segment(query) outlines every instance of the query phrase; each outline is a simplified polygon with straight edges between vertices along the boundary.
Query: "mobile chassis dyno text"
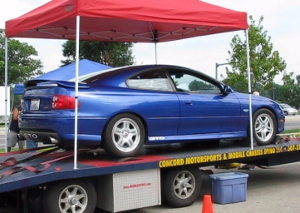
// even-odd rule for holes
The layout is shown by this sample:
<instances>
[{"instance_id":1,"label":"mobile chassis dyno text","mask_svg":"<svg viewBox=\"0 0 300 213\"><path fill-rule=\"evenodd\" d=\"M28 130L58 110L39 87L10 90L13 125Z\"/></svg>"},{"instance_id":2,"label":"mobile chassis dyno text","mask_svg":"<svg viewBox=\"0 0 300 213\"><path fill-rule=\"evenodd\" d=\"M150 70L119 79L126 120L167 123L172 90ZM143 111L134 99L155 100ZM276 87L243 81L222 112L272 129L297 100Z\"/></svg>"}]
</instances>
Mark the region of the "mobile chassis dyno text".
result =
<instances>
[{"instance_id":1,"label":"mobile chassis dyno text","mask_svg":"<svg viewBox=\"0 0 300 213\"><path fill-rule=\"evenodd\" d=\"M265 166L272 166L300 161L300 142L298 138L280 139L277 144L265 146L256 146L252 149L240 146L237 142L229 141L221 142L218 147L206 147L201 144L173 145L146 147L140 155L136 157L121 159L110 158L103 150L78 150L78 167L74 169L73 151L63 151L57 147L42 147L42 152L28 152L34 149L21 152L0 154L0 206L10 205L12 201L16 202L11 205L18 205L19 211L24 213L35 212L43 212L48 213L63 212L62 209L75 209L79 212L86 213L92 213L96 207L111 212L116 212L158 205L163 202L173 207L190 206L198 197L201 186L201 177L200 168L213 165L224 165L234 162Z\"/></svg>"}]
</instances>

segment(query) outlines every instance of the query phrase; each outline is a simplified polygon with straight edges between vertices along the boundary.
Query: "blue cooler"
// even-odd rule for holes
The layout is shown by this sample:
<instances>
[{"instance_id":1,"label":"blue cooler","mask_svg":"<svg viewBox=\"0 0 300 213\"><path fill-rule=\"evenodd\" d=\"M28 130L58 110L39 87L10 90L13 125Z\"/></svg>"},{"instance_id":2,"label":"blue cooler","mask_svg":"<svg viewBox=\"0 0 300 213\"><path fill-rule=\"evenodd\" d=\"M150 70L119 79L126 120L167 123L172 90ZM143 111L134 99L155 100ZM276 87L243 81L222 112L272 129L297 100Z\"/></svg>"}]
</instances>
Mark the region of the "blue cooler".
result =
<instances>
[{"instance_id":1,"label":"blue cooler","mask_svg":"<svg viewBox=\"0 0 300 213\"><path fill-rule=\"evenodd\" d=\"M247 184L248 174L237 172L230 172L226 173L222 173L210 175L211 183L212 197L212 201L215 203L224 204L240 202L246 201L247 188Z\"/></svg>"}]
</instances>

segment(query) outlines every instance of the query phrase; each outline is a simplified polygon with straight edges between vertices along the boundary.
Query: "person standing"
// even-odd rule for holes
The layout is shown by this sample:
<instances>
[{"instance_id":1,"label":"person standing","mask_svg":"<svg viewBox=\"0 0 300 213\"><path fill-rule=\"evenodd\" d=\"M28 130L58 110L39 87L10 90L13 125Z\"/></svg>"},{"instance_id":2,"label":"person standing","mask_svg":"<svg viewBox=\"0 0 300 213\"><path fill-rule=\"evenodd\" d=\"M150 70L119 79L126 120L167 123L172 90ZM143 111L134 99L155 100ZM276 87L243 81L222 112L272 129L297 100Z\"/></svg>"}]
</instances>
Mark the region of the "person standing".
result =
<instances>
[{"instance_id":1,"label":"person standing","mask_svg":"<svg viewBox=\"0 0 300 213\"><path fill-rule=\"evenodd\" d=\"M10 152L12 147L16 147L15 146L18 142L19 150L24 150L25 140L19 140L18 137L19 132L20 134L19 123L19 114L21 113L22 109L21 105L18 105L14 107L10 124L8 136L7 151ZM22 105L22 100L21 103Z\"/></svg>"}]
</instances>

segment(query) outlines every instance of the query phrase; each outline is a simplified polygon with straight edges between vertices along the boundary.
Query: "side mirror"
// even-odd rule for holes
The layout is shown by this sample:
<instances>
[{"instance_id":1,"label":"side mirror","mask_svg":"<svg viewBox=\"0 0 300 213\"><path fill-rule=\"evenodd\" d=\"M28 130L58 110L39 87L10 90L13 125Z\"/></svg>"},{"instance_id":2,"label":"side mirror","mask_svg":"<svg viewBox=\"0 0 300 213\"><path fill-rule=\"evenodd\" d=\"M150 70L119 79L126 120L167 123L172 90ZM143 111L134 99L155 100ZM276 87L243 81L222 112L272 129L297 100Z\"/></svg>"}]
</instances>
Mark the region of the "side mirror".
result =
<instances>
[{"instance_id":1,"label":"side mirror","mask_svg":"<svg viewBox=\"0 0 300 213\"><path fill-rule=\"evenodd\" d=\"M228 87L230 86L224 84L223 87L224 94L225 92L227 94L232 92L234 91L230 88L232 87Z\"/></svg>"}]
</instances>

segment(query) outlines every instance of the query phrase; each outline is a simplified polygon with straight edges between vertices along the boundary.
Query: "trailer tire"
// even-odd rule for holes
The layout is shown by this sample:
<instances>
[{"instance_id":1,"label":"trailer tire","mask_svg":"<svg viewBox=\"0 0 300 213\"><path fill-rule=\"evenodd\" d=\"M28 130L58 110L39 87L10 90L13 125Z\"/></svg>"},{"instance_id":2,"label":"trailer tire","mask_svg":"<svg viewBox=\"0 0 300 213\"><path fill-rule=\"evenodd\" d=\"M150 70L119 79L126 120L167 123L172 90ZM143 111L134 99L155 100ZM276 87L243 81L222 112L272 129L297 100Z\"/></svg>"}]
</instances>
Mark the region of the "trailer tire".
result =
<instances>
[{"instance_id":1,"label":"trailer tire","mask_svg":"<svg viewBox=\"0 0 300 213\"><path fill-rule=\"evenodd\" d=\"M145 142L145 129L143 124L141 120L136 116L132 114L128 113L123 113L125 114L120 114L112 118L109 122L105 130L104 137L105 139L103 143L104 150L109 154L116 157L131 157L136 155L140 151L143 146Z\"/></svg>"},{"instance_id":2,"label":"trailer tire","mask_svg":"<svg viewBox=\"0 0 300 213\"><path fill-rule=\"evenodd\" d=\"M253 120L253 135L254 139L258 146L259 145L268 145L274 142L276 137L277 131L277 123L273 113L270 111L266 109L260 109L254 113Z\"/></svg>"},{"instance_id":3,"label":"trailer tire","mask_svg":"<svg viewBox=\"0 0 300 213\"><path fill-rule=\"evenodd\" d=\"M90 181L82 180L67 180L69 181L56 182L48 186L45 191L43 197L43 203L44 213L75 212L70 208L75 208L77 213L94 213L96 206L97 197L94 185Z\"/></svg>"},{"instance_id":4,"label":"trailer tire","mask_svg":"<svg viewBox=\"0 0 300 213\"><path fill-rule=\"evenodd\" d=\"M191 167L181 167L169 169L162 171L162 201L163 203L175 208L189 206L193 204L199 196L202 183L201 182L201 176L200 172L197 167L189 166Z\"/></svg>"}]
</instances>

